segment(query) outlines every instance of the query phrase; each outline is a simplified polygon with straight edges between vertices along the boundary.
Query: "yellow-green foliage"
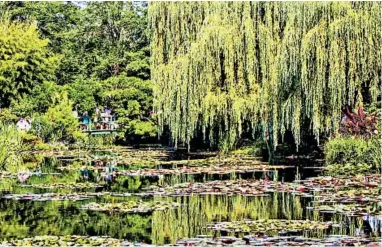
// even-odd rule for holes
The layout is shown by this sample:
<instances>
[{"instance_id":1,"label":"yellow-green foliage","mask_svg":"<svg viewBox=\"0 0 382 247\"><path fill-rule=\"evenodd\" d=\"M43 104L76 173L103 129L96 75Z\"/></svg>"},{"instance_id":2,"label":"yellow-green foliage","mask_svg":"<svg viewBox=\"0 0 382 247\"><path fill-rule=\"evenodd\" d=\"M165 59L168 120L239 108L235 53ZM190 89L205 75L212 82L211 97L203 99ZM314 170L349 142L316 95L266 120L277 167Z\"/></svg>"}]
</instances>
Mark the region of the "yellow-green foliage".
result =
<instances>
[{"instance_id":1,"label":"yellow-green foliage","mask_svg":"<svg viewBox=\"0 0 382 247\"><path fill-rule=\"evenodd\" d=\"M51 54L47 48L48 40L43 40L39 38L39 34L35 25L26 23L16 22L12 22L6 17L0 17L0 102L0 106L8 106L11 100L22 96L27 93L35 86L45 81L54 79L54 72L58 63L58 57Z\"/></svg>"},{"instance_id":2,"label":"yellow-green foliage","mask_svg":"<svg viewBox=\"0 0 382 247\"><path fill-rule=\"evenodd\" d=\"M300 142L302 121L309 120L310 128L318 139L321 132L337 132L343 106L347 104L352 106L363 101L361 91L370 92L374 101L378 93L378 79L380 75L381 33L381 4L376 2L361 3L347 2L309 2L305 3L269 2L152 2L149 6L150 23L153 30L151 43L152 59L151 68L155 99L154 105L157 112L160 126L169 125L174 143L182 142L189 143L198 128L212 141L216 141L212 133L217 126L219 132L217 141L232 144L243 131L253 131L256 125L262 126L262 131L272 133L275 146L278 141L278 133L284 134L286 130L292 130L297 146ZM248 130L243 128L245 122L250 122L252 127Z\"/></svg>"},{"instance_id":3,"label":"yellow-green foliage","mask_svg":"<svg viewBox=\"0 0 382 247\"><path fill-rule=\"evenodd\" d=\"M266 143L263 142L263 141L259 141L250 146L245 146L239 149L235 150L234 150L230 153L235 154L251 155L260 156L263 154L263 150L266 149Z\"/></svg>"},{"instance_id":4,"label":"yellow-green foliage","mask_svg":"<svg viewBox=\"0 0 382 247\"><path fill-rule=\"evenodd\" d=\"M53 123L53 127L56 132L60 137L68 135L71 136L78 128L78 121L72 113L73 106L73 102L69 100L69 99L65 93L63 94L57 94L54 98L53 102L55 103L55 106L48 109L48 110L45 114L49 121Z\"/></svg>"},{"instance_id":5,"label":"yellow-green foliage","mask_svg":"<svg viewBox=\"0 0 382 247\"><path fill-rule=\"evenodd\" d=\"M329 140L325 145L325 160L327 165L332 165L337 164L349 166L352 165L355 167L363 165L363 164L368 165L375 170L380 168L382 154L381 145L381 141L377 138L366 139L355 137L340 137ZM330 166L333 168L334 166Z\"/></svg>"},{"instance_id":6,"label":"yellow-green foliage","mask_svg":"<svg viewBox=\"0 0 382 247\"><path fill-rule=\"evenodd\" d=\"M367 174L374 173L377 171L372 166L365 163L359 163L355 164L351 163L347 163L345 164L331 164L326 166L326 174L331 176L335 176L342 175L352 176L360 174Z\"/></svg>"},{"instance_id":7,"label":"yellow-green foliage","mask_svg":"<svg viewBox=\"0 0 382 247\"><path fill-rule=\"evenodd\" d=\"M46 142L61 140L65 140L65 139L70 141L74 138L82 139L86 138L82 134L78 133L79 129L78 124L78 120L72 113L73 106L73 102L68 98L66 93L58 93L58 92L52 95L52 106L48 108L47 112L43 115L37 116L33 119L32 124L32 132Z\"/></svg>"},{"instance_id":8,"label":"yellow-green foliage","mask_svg":"<svg viewBox=\"0 0 382 247\"><path fill-rule=\"evenodd\" d=\"M0 171L2 170L13 171L17 171L20 167L22 162L21 158L22 142L21 134L20 133L15 125L7 125L0 122Z\"/></svg>"},{"instance_id":9,"label":"yellow-green foliage","mask_svg":"<svg viewBox=\"0 0 382 247\"><path fill-rule=\"evenodd\" d=\"M0 110L0 122L4 123L5 124L10 124L15 122L19 119L18 118L16 115L12 113L11 109L7 108L3 108L1 109Z\"/></svg>"}]
</instances>

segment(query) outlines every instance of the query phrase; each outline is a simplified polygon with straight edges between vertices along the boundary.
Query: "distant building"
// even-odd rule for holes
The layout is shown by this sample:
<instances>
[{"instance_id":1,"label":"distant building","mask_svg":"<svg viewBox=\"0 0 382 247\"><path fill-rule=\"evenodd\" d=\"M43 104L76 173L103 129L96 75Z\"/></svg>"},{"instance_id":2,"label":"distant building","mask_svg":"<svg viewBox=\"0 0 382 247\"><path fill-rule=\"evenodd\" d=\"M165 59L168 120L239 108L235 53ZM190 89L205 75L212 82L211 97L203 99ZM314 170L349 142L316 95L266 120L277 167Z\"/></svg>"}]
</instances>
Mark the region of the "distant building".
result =
<instances>
[{"instance_id":1,"label":"distant building","mask_svg":"<svg viewBox=\"0 0 382 247\"><path fill-rule=\"evenodd\" d=\"M21 130L29 131L31 127L31 124L29 120L22 118L20 118L17 123L16 125L20 131Z\"/></svg>"}]
</instances>

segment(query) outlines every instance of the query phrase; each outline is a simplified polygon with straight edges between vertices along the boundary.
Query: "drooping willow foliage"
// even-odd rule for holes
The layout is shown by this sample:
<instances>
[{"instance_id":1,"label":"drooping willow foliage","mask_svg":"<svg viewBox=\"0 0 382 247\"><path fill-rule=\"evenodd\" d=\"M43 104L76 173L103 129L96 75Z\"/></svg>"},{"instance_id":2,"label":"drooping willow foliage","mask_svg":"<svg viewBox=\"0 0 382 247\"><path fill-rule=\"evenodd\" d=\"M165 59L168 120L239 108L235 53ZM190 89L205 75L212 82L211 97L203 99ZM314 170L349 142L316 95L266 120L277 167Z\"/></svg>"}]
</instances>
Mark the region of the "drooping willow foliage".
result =
<instances>
[{"instance_id":1,"label":"drooping willow foliage","mask_svg":"<svg viewBox=\"0 0 382 247\"><path fill-rule=\"evenodd\" d=\"M260 128L265 138L272 139L275 146L288 129L292 131L297 147L300 143L302 126L307 124L318 140L321 133L334 133L338 131L342 110L346 105L353 106L375 100L380 92L379 86L381 53L381 4L374 2L363 3L345 2L311 2L307 3L265 2L154 2L149 5L149 13L152 30L152 79L155 86L155 108L158 114L160 126L168 125L175 144L180 142L189 143L199 129L210 141L226 143L231 146L243 132L252 132Z\"/></svg>"}]
</instances>

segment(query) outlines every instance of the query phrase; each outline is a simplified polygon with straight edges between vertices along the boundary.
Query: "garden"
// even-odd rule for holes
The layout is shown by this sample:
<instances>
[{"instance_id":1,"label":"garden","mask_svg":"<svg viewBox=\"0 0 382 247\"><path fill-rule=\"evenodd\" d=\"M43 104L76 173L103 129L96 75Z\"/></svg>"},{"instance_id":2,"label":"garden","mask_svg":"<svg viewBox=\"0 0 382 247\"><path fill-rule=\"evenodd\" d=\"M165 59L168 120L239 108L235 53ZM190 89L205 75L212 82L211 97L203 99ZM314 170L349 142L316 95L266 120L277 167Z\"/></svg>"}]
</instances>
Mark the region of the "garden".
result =
<instances>
[{"instance_id":1,"label":"garden","mask_svg":"<svg viewBox=\"0 0 382 247\"><path fill-rule=\"evenodd\" d=\"M371 2L109 2L0 2L0 247L17 246L355 246L380 246L382 239L382 184L381 169L382 155L381 68L381 3Z\"/></svg>"}]
</instances>

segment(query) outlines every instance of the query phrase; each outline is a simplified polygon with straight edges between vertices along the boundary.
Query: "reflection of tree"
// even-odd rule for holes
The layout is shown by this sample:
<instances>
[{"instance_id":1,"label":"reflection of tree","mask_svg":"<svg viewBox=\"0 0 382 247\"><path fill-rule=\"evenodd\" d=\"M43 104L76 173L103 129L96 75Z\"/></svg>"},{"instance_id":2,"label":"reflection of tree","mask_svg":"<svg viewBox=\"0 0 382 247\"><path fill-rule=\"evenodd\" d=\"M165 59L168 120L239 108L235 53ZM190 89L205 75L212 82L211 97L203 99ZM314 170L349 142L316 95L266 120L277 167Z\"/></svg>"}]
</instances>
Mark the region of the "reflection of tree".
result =
<instances>
[{"instance_id":1,"label":"reflection of tree","mask_svg":"<svg viewBox=\"0 0 382 247\"><path fill-rule=\"evenodd\" d=\"M190 237L194 237L199 234L206 235L217 235L221 234L205 228L206 225L215 221L237 221L247 219L277 219L300 220L306 217L311 220L341 222L348 221L348 225L331 229L329 234L347 234L354 235L355 231L349 231L348 228L355 228L360 225L354 220L346 220L337 216L332 216L328 218L320 217L315 216L316 212L308 211L305 208L311 199L298 197L288 193L276 193L267 197L250 197L238 196L232 197L207 195L203 196L181 197L174 199L183 205L182 207L172 210L154 212L152 222L152 243L157 244L174 243L177 239ZM315 237L322 237L325 231L321 230L314 230L303 234Z\"/></svg>"},{"instance_id":2,"label":"reflection of tree","mask_svg":"<svg viewBox=\"0 0 382 247\"><path fill-rule=\"evenodd\" d=\"M136 191L140 189L142 184L143 179L137 176L136 177L126 176L121 176L117 178L116 183L115 183L111 186L111 190L114 191L122 192L125 191Z\"/></svg>"},{"instance_id":3,"label":"reflection of tree","mask_svg":"<svg viewBox=\"0 0 382 247\"><path fill-rule=\"evenodd\" d=\"M108 235L117 238L126 238L132 241L150 241L150 236L149 232L151 216L123 214L119 214L111 215L99 212L94 212L78 209L74 202L22 202L10 200L0 200L0 236L4 238L21 238L30 236L45 235Z\"/></svg>"},{"instance_id":4,"label":"reflection of tree","mask_svg":"<svg viewBox=\"0 0 382 247\"><path fill-rule=\"evenodd\" d=\"M177 202L182 204L183 206L174 210L153 212L153 224L152 241L155 244L163 244L167 242L174 243L177 239L187 237L192 237L199 234L205 234L212 235L215 233L203 227L214 221L233 221L247 219L302 219L303 212L301 198L285 193L277 193L268 197L251 197L237 196L233 197L219 196L210 196L212 195L187 197L181 198L176 198Z\"/></svg>"},{"instance_id":5,"label":"reflection of tree","mask_svg":"<svg viewBox=\"0 0 382 247\"><path fill-rule=\"evenodd\" d=\"M325 215L306 210L307 203L312 199L298 197L288 193L275 193L269 197L215 196L210 195L172 198L159 198L153 200L174 200L183 206L173 210L157 211L151 215L125 214L116 213L110 214L94 211L80 210L79 206L90 201L107 202L130 200L135 200L139 198L124 198L104 197L100 199L93 199L81 202L72 202L68 201L60 202L55 201L45 202L40 202L5 200L0 200L0 238L20 238L41 235L106 235L116 238L127 239L131 241L143 242L156 244L173 243L178 239L188 237L193 237L199 234L217 235L221 234L205 228L206 225L215 221L236 221L246 219L302 219L306 218L317 221L329 221L345 223L342 227L330 229L329 234L355 235L363 223L354 218L342 215ZM305 232L305 236L318 237L323 237L324 231Z\"/></svg>"},{"instance_id":6,"label":"reflection of tree","mask_svg":"<svg viewBox=\"0 0 382 247\"><path fill-rule=\"evenodd\" d=\"M341 214L323 214L317 211L312 214L316 220L325 221L323 220L330 221L340 223L343 227L335 227L331 229L329 234L336 235L359 235L363 233L371 233L370 236L376 236L381 235L377 228L376 231L369 227L368 222L363 219L359 216L355 216L351 217L347 215ZM308 218L311 219L310 215L308 215Z\"/></svg>"}]
</instances>

